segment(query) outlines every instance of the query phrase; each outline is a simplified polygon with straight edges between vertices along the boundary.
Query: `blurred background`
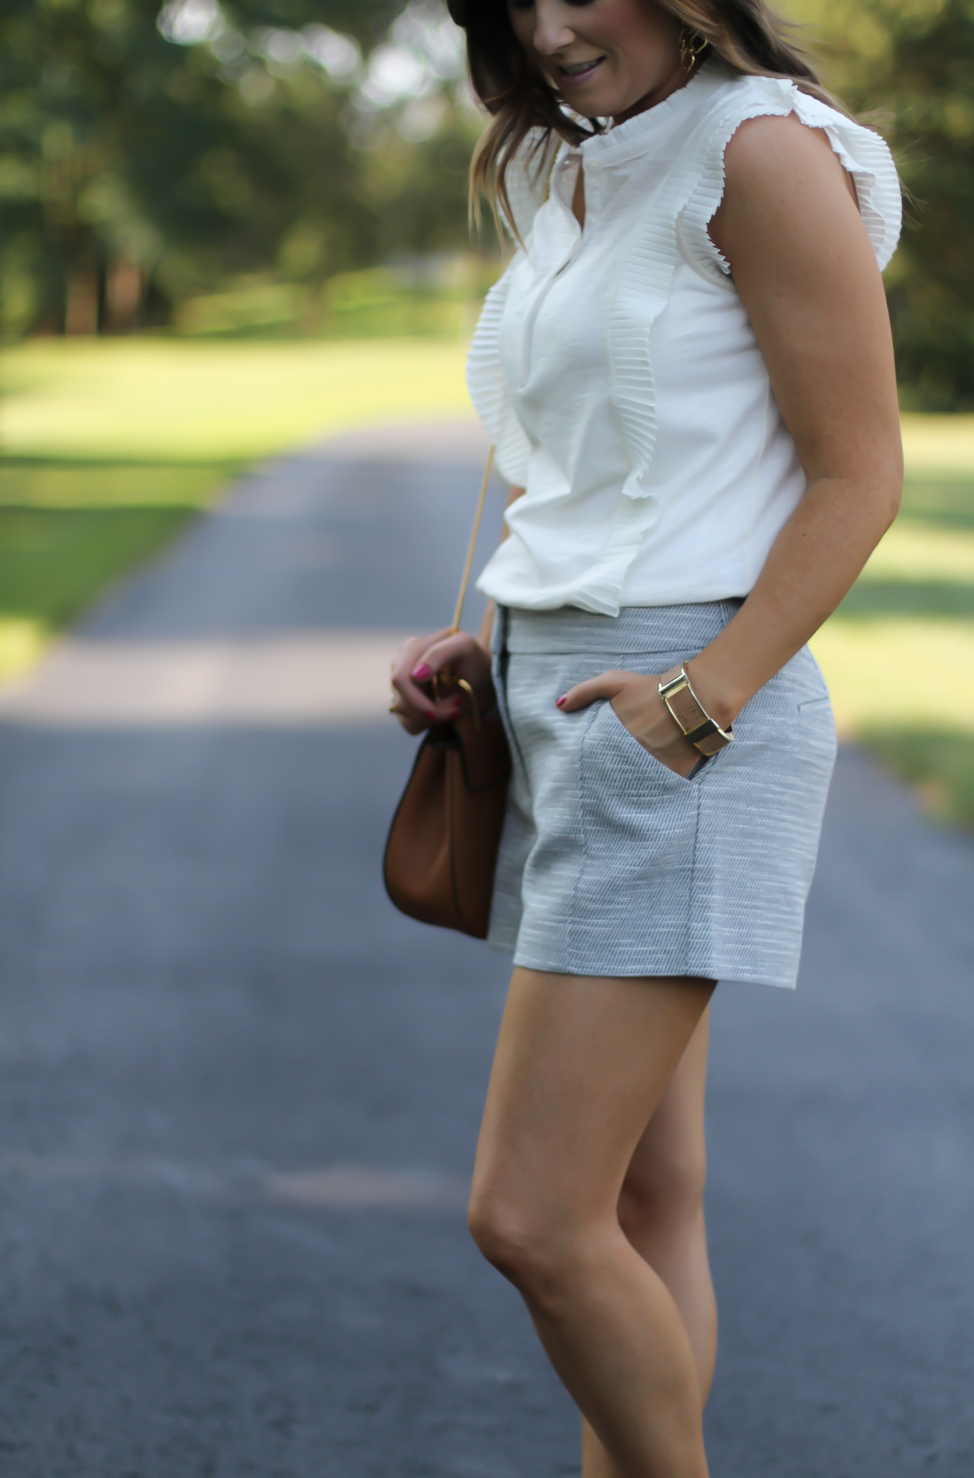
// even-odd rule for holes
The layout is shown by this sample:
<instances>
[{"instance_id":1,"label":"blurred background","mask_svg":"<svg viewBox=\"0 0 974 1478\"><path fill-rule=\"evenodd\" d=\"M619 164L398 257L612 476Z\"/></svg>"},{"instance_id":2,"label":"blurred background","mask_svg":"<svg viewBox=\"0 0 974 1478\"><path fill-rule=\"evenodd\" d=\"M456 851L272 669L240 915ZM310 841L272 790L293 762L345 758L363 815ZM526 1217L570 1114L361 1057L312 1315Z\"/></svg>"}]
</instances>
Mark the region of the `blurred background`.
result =
<instances>
[{"instance_id":1,"label":"blurred background","mask_svg":"<svg viewBox=\"0 0 974 1478\"><path fill-rule=\"evenodd\" d=\"M464 391L464 355L483 295L504 264L494 237L468 235L465 176L481 121L466 84L461 37L434 0L5 0L0 9L0 1391L0 1474L18 1478L504 1478L577 1473L577 1423L512 1290L480 1259L466 1233L464 1200L508 968L503 956L396 915L381 889L378 858L413 749L387 714L389 661L404 634L449 620L486 445ZM969 0L789 0L837 94L890 138L910 195L903 243L887 275L899 367L908 479L902 514L813 646L830 682L843 738L809 910L799 992L722 985L713 1006L708 1221L721 1310L721 1363L706 1422L714 1472L732 1478L862 1478L974 1472L974 1115L969 1047L974 1033L974 303L974 8ZM481 558L498 530L504 490L494 482Z\"/></svg>"},{"instance_id":2,"label":"blurred background","mask_svg":"<svg viewBox=\"0 0 974 1478\"><path fill-rule=\"evenodd\" d=\"M18 672L118 574L152 553L249 462L340 429L392 419L470 415L461 378L463 353L484 292L502 266L494 239L471 240L466 221L466 166L481 123L465 78L461 36L437 0L168 0L9 0L0 20L0 680ZM974 823L974 695L955 691L949 718L910 699L897 679L904 665L951 681L974 668L974 279L969 266L974 214L974 18L963 0L789 0L789 10L823 59L826 80L857 114L875 118L894 148L909 195L905 236L887 276L898 359L909 475L903 516L816 647L833 685L842 728L875 748L942 816Z\"/></svg>"}]
</instances>

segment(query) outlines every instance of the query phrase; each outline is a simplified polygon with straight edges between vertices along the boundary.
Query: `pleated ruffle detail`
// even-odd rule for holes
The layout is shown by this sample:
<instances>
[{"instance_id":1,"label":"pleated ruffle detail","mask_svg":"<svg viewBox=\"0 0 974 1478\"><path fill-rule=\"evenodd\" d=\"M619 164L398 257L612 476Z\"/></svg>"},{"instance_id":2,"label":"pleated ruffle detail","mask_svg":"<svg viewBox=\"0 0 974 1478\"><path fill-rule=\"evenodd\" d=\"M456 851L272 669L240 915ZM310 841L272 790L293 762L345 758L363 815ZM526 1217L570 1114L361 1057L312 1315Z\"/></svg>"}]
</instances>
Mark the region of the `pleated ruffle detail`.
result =
<instances>
[{"instance_id":1,"label":"pleated ruffle detail","mask_svg":"<svg viewBox=\"0 0 974 1478\"><path fill-rule=\"evenodd\" d=\"M517 417L504 380L499 350L500 328L510 285L510 273L506 272L488 293L469 350L466 367L466 381L471 401L494 446L496 466L503 477L514 485L523 486L526 480L531 445ZM513 221L505 216L505 224L515 239L520 238L521 250L528 249L535 217L544 201L553 162L561 142L555 137L543 145L540 131L530 134L507 172L506 183Z\"/></svg>"},{"instance_id":2,"label":"pleated ruffle detail","mask_svg":"<svg viewBox=\"0 0 974 1478\"><path fill-rule=\"evenodd\" d=\"M895 250L902 227L902 191L889 146L877 133L847 118L819 100L802 92L793 81L770 78L748 78L736 87L729 107L722 111L702 162L698 185L683 212L678 231L681 248L696 269L709 278L727 280L731 269L709 236L708 227L721 202L725 187L725 152L730 141L743 122L758 116L787 116L794 113L805 126L822 129L841 163L854 180L861 216L881 271L887 266Z\"/></svg>"}]
</instances>

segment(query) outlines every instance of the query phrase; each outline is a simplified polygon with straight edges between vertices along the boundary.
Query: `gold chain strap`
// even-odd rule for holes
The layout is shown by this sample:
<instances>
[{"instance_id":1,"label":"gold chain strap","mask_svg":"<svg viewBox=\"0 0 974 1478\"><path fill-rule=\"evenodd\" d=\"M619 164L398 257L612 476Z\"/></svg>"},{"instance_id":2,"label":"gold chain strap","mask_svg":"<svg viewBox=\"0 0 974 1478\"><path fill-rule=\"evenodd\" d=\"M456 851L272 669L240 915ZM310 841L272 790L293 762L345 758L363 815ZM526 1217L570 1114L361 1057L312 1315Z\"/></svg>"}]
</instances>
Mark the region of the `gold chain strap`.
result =
<instances>
[{"instance_id":1,"label":"gold chain strap","mask_svg":"<svg viewBox=\"0 0 974 1478\"><path fill-rule=\"evenodd\" d=\"M485 502L486 493L494 457L494 449L492 445L487 459L466 558L458 594L451 630L451 634L457 634L459 627L480 524Z\"/></svg>"}]
</instances>

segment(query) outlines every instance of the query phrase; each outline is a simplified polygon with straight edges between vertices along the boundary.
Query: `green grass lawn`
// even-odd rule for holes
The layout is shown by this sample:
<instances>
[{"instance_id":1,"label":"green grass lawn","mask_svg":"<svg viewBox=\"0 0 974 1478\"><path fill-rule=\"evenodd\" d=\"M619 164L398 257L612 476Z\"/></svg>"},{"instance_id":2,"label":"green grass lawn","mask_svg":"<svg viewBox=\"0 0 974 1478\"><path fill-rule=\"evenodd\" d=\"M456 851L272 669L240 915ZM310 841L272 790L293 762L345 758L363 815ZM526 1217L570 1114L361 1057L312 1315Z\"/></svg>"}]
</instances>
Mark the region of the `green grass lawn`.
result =
<instances>
[{"instance_id":1,"label":"green grass lawn","mask_svg":"<svg viewBox=\"0 0 974 1478\"><path fill-rule=\"evenodd\" d=\"M459 343L411 340L222 342L147 338L122 340L35 340L0 355L0 446L7 455L50 462L174 465L245 462L318 439L334 431L408 417L470 412L463 377L464 350Z\"/></svg>"},{"instance_id":2,"label":"green grass lawn","mask_svg":"<svg viewBox=\"0 0 974 1478\"><path fill-rule=\"evenodd\" d=\"M974 826L974 562L974 418L903 418L908 470L901 513L849 595L811 643L830 685L840 731L865 743L915 787L929 810L944 819Z\"/></svg>"},{"instance_id":3,"label":"green grass lawn","mask_svg":"<svg viewBox=\"0 0 974 1478\"><path fill-rule=\"evenodd\" d=\"M33 460L0 454L0 679L31 666L49 636L70 624L113 580L157 552L246 463L166 465Z\"/></svg>"},{"instance_id":4,"label":"green grass lawn","mask_svg":"<svg viewBox=\"0 0 974 1478\"><path fill-rule=\"evenodd\" d=\"M0 680L30 666L50 636L71 623L112 581L150 557L250 462L354 427L398 420L469 414L460 343L401 339L336 342L136 340L35 341L0 354ZM974 825L974 523L974 417L905 417L903 422L908 474L902 514L850 595L812 643L832 688L840 729L867 743L912 784L937 814Z\"/></svg>"}]
</instances>

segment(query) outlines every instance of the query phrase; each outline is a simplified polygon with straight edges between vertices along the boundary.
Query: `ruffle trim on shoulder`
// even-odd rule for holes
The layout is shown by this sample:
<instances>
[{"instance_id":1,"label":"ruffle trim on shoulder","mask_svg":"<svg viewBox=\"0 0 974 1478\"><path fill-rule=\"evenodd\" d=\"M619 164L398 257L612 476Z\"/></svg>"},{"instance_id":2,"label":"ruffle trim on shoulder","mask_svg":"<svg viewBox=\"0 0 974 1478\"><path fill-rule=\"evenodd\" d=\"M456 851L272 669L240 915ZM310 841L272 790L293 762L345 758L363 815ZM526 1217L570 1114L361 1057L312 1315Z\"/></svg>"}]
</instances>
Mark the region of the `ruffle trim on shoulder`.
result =
<instances>
[{"instance_id":1,"label":"ruffle trim on shoulder","mask_svg":"<svg viewBox=\"0 0 974 1478\"><path fill-rule=\"evenodd\" d=\"M678 228L680 243L692 265L708 279L726 282L730 267L709 236L708 227L721 202L725 187L725 156L728 145L741 124L754 117L796 115L805 126L822 129L843 166L853 177L862 218L881 270L885 269L895 250L902 226L902 197L898 176L888 146L880 136L802 91L791 80L756 77L739 83L742 94L724 115L708 149L697 188L682 213Z\"/></svg>"},{"instance_id":2,"label":"ruffle trim on shoulder","mask_svg":"<svg viewBox=\"0 0 974 1478\"><path fill-rule=\"evenodd\" d=\"M531 452L530 444L513 408L504 378L499 348L500 326L510 285L510 268L488 292L468 354L466 368L467 387L474 409L487 430L494 446L496 465L502 476L515 486L524 486Z\"/></svg>"},{"instance_id":3,"label":"ruffle trim on shoulder","mask_svg":"<svg viewBox=\"0 0 974 1478\"><path fill-rule=\"evenodd\" d=\"M815 98L803 93L793 84L786 84L794 95L793 110L805 126L821 128L826 134L833 150L854 180L861 214L881 271L885 269L896 250L902 227L902 190L894 162L888 146L879 134L846 117Z\"/></svg>"}]
</instances>

